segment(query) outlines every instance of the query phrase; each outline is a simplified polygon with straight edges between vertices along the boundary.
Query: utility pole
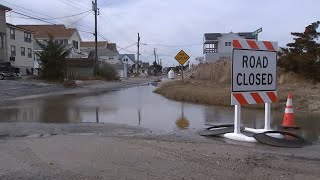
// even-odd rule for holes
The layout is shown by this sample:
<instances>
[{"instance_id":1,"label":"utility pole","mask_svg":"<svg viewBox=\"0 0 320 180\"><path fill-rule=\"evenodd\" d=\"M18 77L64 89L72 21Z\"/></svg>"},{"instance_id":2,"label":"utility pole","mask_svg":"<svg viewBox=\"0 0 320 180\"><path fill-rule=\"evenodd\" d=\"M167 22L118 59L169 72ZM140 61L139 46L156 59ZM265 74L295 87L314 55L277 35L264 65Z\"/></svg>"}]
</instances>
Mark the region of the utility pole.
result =
<instances>
[{"instance_id":1,"label":"utility pole","mask_svg":"<svg viewBox=\"0 0 320 180\"><path fill-rule=\"evenodd\" d=\"M94 32L95 38L95 53L94 68L94 75L97 76L98 74L98 70L99 64L98 59L98 55L97 40L97 35L98 37L97 30L97 19L98 11L97 0L95 0L95 2L92 1L93 9L95 17L95 34Z\"/></svg>"},{"instance_id":2,"label":"utility pole","mask_svg":"<svg viewBox=\"0 0 320 180\"><path fill-rule=\"evenodd\" d=\"M154 55L155 61L153 62L156 62L156 49L154 47Z\"/></svg>"},{"instance_id":3,"label":"utility pole","mask_svg":"<svg viewBox=\"0 0 320 180\"><path fill-rule=\"evenodd\" d=\"M137 74L139 74L138 70L140 69L138 69L139 65L140 55L139 51L140 43L140 37L138 32L138 37L137 50L137 57L136 70Z\"/></svg>"},{"instance_id":4,"label":"utility pole","mask_svg":"<svg viewBox=\"0 0 320 180\"><path fill-rule=\"evenodd\" d=\"M157 55L157 63L159 66L159 55Z\"/></svg>"}]
</instances>

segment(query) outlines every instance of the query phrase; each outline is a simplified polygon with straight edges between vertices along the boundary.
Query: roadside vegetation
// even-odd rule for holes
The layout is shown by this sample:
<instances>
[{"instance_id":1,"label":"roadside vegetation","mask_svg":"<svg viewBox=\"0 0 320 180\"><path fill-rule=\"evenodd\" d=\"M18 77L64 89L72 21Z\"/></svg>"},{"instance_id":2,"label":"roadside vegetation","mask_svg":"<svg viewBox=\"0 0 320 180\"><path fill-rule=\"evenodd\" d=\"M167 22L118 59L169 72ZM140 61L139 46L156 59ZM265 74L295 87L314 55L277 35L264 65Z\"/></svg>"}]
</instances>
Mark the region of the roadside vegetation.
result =
<instances>
[{"instance_id":1,"label":"roadside vegetation","mask_svg":"<svg viewBox=\"0 0 320 180\"><path fill-rule=\"evenodd\" d=\"M118 73L116 69L111 65L107 63L103 64L99 69L99 75L102 79L110 81L115 80L119 80L120 78Z\"/></svg>"},{"instance_id":2,"label":"roadside vegetation","mask_svg":"<svg viewBox=\"0 0 320 180\"><path fill-rule=\"evenodd\" d=\"M37 52L37 54L40 60L39 63L42 69L40 75L41 78L45 80L62 81L63 81L66 75L67 71L67 67L66 58L69 54L69 50L65 50L65 46L55 42L53 36L49 34L49 40L47 41L41 42L37 41L37 43L43 51Z\"/></svg>"},{"instance_id":3,"label":"roadside vegetation","mask_svg":"<svg viewBox=\"0 0 320 180\"><path fill-rule=\"evenodd\" d=\"M320 82L320 47L319 38L320 34L317 30L320 24L320 21L318 21L313 23L306 27L304 32L294 32L290 33L294 36L294 42L287 44L287 48L281 48L279 55L278 65L282 68L287 72L293 72L301 76L316 82Z\"/></svg>"},{"instance_id":4,"label":"roadside vegetation","mask_svg":"<svg viewBox=\"0 0 320 180\"><path fill-rule=\"evenodd\" d=\"M284 110L285 105L288 93L292 91L293 95L294 109L298 111L311 112L320 112L320 46L317 40L319 33L315 30L319 27L320 22L316 22L307 27L304 33L291 33L297 38L294 38L295 43L289 43L287 48L281 48L282 50L279 55L277 75L278 85L278 102L272 104L273 109L280 110ZM206 63L200 64L191 70L186 71L186 77L183 84L180 80L164 83L154 91L170 99L195 103L213 105L230 106L231 102L231 59L222 59L215 63ZM263 105L249 105L250 108L263 108Z\"/></svg>"}]
</instances>

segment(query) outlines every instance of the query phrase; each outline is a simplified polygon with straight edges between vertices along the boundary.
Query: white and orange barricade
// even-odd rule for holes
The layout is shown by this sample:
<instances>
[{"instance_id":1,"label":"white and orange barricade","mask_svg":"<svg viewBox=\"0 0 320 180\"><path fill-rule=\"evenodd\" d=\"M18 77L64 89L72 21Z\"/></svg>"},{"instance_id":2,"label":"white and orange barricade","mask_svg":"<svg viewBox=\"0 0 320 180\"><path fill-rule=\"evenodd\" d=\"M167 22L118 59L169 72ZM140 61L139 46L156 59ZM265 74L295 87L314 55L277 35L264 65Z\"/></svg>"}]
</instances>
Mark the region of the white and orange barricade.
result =
<instances>
[{"instance_id":1,"label":"white and orange barricade","mask_svg":"<svg viewBox=\"0 0 320 180\"><path fill-rule=\"evenodd\" d=\"M277 66L277 54L278 46L277 42L264 41L248 40L242 39L244 40L233 40L232 45L233 45L232 66L232 82L231 105L235 105L235 116L234 133L228 133L224 135L224 137L240 141L257 142L254 138L243 135L240 131L241 113L241 105L258 104L265 104L265 125L264 129L245 128L245 131L256 133L259 133L271 130L270 125L271 103L276 102L277 100L277 78L276 74Z\"/></svg>"}]
</instances>

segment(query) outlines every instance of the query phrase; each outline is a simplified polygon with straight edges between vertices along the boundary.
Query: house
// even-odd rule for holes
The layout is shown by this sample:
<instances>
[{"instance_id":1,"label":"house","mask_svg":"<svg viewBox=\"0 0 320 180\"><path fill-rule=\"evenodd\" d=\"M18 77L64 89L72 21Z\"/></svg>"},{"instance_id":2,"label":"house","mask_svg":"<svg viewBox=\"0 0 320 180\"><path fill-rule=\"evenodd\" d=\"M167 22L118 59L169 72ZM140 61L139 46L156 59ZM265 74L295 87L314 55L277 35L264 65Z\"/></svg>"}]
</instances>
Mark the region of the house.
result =
<instances>
[{"instance_id":1,"label":"house","mask_svg":"<svg viewBox=\"0 0 320 180\"><path fill-rule=\"evenodd\" d=\"M196 57L195 60L197 64L204 63L205 61L204 62L204 57Z\"/></svg>"},{"instance_id":2,"label":"house","mask_svg":"<svg viewBox=\"0 0 320 180\"><path fill-rule=\"evenodd\" d=\"M49 39L49 34L53 36L54 37L56 42L65 45L65 49L70 51L68 58L78 58L82 57L81 52L80 54L81 44L80 46L81 39L80 35L77 29L71 28L66 28L65 25L58 24L56 25L17 25L17 27L29 30L33 32L34 38L36 40L40 42L44 42ZM37 55L35 52L34 65L34 69L37 70L40 68ZM34 43L34 51L37 52L42 51L42 50L37 44L35 40Z\"/></svg>"},{"instance_id":3,"label":"house","mask_svg":"<svg viewBox=\"0 0 320 180\"><path fill-rule=\"evenodd\" d=\"M132 66L132 65L136 64L135 58L135 54L120 54L119 56L119 60L124 63L130 65L131 68Z\"/></svg>"},{"instance_id":4,"label":"house","mask_svg":"<svg viewBox=\"0 0 320 180\"><path fill-rule=\"evenodd\" d=\"M250 39L254 40L256 37L252 32L248 32L236 33L231 32L229 33L208 33L204 34L203 51L204 56L204 60L207 62L213 62L217 61L222 58L224 58L231 59L233 47L232 46L232 40L237 39L237 40Z\"/></svg>"},{"instance_id":5,"label":"house","mask_svg":"<svg viewBox=\"0 0 320 180\"><path fill-rule=\"evenodd\" d=\"M98 41L97 44L97 51L99 63L100 63L118 64L122 62L120 61L119 60L119 53L117 49L117 47L115 43L110 43L106 41ZM82 54L86 54L89 58L93 58L95 55L95 42L93 41L83 41L79 44L81 44L81 52Z\"/></svg>"},{"instance_id":6,"label":"house","mask_svg":"<svg viewBox=\"0 0 320 180\"><path fill-rule=\"evenodd\" d=\"M65 45L67 49L69 48L73 48L73 49L72 53L68 56L71 58L80 58L81 54L80 53L81 46L80 41L81 43L81 38L79 33L77 29L73 28L66 28L65 25L17 25L17 27L30 30L30 31L34 32L34 39L40 42L41 42L45 41L49 39L49 34L53 36L54 37L56 42L60 44Z\"/></svg>"},{"instance_id":7,"label":"house","mask_svg":"<svg viewBox=\"0 0 320 180\"><path fill-rule=\"evenodd\" d=\"M7 43L7 48L9 59L11 63L11 65L20 68L20 73L23 75L33 74L34 62L34 45L33 32L29 30L21 28L11 24L7 23L6 25Z\"/></svg>"},{"instance_id":8,"label":"house","mask_svg":"<svg viewBox=\"0 0 320 180\"><path fill-rule=\"evenodd\" d=\"M148 74L149 64L148 62L141 62L140 64L139 62L139 66L138 70L139 74L142 74L140 75L144 74Z\"/></svg>"},{"instance_id":9,"label":"house","mask_svg":"<svg viewBox=\"0 0 320 180\"><path fill-rule=\"evenodd\" d=\"M4 6L0 4L0 63L2 62L6 62L8 61L7 50L7 46L6 29L6 18L5 14L6 12L12 10L8 7Z\"/></svg>"}]
</instances>

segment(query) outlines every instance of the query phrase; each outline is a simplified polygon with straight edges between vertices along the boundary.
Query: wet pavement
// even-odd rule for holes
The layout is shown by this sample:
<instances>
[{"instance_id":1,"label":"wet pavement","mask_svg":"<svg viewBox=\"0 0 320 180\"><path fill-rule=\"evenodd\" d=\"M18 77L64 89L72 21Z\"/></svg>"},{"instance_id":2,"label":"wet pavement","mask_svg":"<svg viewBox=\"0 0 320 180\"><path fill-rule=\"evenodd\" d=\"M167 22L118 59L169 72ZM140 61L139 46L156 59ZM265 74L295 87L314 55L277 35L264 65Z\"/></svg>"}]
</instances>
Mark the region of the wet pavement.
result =
<instances>
[{"instance_id":1,"label":"wet pavement","mask_svg":"<svg viewBox=\"0 0 320 180\"><path fill-rule=\"evenodd\" d=\"M143 127L159 133L168 133L180 131L197 131L204 128L209 124L216 125L233 123L234 109L230 107L206 106L172 101L152 92L157 84L156 83L146 85L123 89L106 93L85 94L79 95L65 95L10 101L0 105L0 122L30 122L53 123L64 123L91 122L93 123L100 122L124 124ZM302 128L293 132L302 136L310 141L318 143L320 134L320 114L314 113L296 113L296 124ZM242 125L247 127L258 128L263 128L264 122L264 110L242 109ZM272 111L271 126L274 129L280 129L283 113Z\"/></svg>"}]
</instances>

